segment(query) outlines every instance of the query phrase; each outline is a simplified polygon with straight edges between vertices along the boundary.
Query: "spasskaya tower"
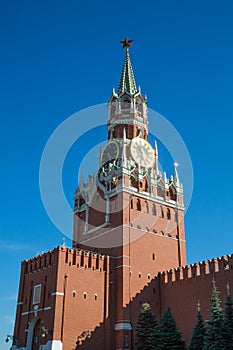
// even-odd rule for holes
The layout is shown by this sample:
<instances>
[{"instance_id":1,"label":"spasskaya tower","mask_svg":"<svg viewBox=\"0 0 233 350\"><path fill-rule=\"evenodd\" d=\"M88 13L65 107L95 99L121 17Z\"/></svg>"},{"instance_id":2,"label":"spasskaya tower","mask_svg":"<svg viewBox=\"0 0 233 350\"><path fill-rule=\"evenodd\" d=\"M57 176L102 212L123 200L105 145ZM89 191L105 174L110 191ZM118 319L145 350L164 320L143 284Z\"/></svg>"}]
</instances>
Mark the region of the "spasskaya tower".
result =
<instances>
[{"instance_id":1,"label":"spasskaya tower","mask_svg":"<svg viewBox=\"0 0 233 350\"><path fill-rule=\"evenodd\" d=\"M159 167L159 157L156 139L152 145L147 141L149 132L147 99L136 84L129 54L132 40L125 39L122 43L125 51L124 63L117 91L113 90L108 102L107 143L99 153L98 168L95 173L89 176L86 183L81 176L75 195L73 215L74 221L72 249L62 246L24 261L22 265L12 350L69 350L73 349L92 350L135 350L135 334L137 318L141 303L149 301L158 316L167 303L167 295L165 290L162 303L159 273L174 268L178 268L186 264L186 247L184 225L183 189L178 176L176 162L174 166L174 174L167 178L166 173L162 173Z\"/></svg>"},{"instance_id":2,"label":"spasskaya tower","mask_svg":"<svg viewBox=\"0 0 233 350\"><path fill-rule=\"evenodd\" d=\"M132 314L130 307L126 307L140 290L156 276L158 272L174 267L186 265L186 248L184 228L184 222L183 189L178 176L176 162L174 166L174 173L168 180L166 173L162 174L158 164L158 148L155 140L153 146L148 143L148 117L147 98L143 96L136 84L130 58L129 51L132 41L126 38L122 43L125 50L125 58L117 92L113 89L108 105L109 114L107 123L108 141L104 149L99 154L99 169L94 175L90 175L86 184L81 177L75 196L73 244L74 249L84 249L109 256L111 294L109 307L115 318L113 322L114 334L116 341L114 349L123 349L127 338L127 343L132 344Z\"/></svg>"}]
</instances>

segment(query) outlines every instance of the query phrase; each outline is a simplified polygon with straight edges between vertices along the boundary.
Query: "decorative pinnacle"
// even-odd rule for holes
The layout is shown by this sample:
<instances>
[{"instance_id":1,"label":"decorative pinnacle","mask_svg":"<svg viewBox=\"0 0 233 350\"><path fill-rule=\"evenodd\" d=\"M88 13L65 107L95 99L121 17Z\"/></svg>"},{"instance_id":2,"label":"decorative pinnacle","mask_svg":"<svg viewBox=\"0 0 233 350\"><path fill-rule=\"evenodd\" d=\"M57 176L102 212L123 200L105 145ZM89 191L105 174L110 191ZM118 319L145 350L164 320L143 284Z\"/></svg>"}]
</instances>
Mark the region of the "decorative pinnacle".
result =
<instances>
[{"instance_id":1,"label":"decorative pinnacle","mask_svg":"<svg viewBox=\"0 0 233 350\"><path fill-rule=\"evenodd\" d=\"M177 170L178 164L176 161L174 164L174 181L175 185L180 186L179 178Z\"/></svg>"},{"instance_id":2,"label":"decorative pinnacle","mask_svg":"<svg viewBox=\"0 0 233 350\"><path fill-rule=\"evenodd\" d=\"M133 47L131 45L131 44L133 41L134 40L130 40L126 37L124 41L120 41L120 42L122 45L122 49L125 48Z\"/></svg>"},{"instance_id":3,"label":"decorative pinnacle","mask_svg":"<svg viewBox=\"0 0 233 350\"><path fill-rule=\"evenodd\" d=\"M158 149L157 142L155 139L154 142L155 155L158 156Z\"/></svg>"},{"instance_id":4,"label":"decorative pinnacle","mask_svg":"<svg viewBox=\"0 0 233 350\"><path fill-rule=\"evenodd\" d=\"M65 248L66 246L65 236L64 238L63 236L62 241L62 247Z\"/></svg>"}]
</instances>

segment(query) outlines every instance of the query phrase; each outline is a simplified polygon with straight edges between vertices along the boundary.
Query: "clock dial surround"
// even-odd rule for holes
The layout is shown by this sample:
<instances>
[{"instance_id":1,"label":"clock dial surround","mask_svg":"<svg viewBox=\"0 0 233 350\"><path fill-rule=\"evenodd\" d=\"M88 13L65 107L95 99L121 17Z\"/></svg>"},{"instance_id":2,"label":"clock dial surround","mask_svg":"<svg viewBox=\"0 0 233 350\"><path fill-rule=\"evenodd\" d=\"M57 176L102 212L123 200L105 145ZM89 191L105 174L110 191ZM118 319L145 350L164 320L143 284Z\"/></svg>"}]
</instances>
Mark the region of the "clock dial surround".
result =
<instances>
[{"instance_id":1,"label":"clock dial surround","mask_svg":"<svg viewBox=\"0 0 233 350\"><path fill-rule=\"evenodd\" d=\"M132 157L137 164L143 167L148 168L152 168L154 164L155 160L155 154L153 149L149 143L145 140L141 138L137 137L131 141L131 144L130 149Z\"/></svg>"},{"instance_id":2,"label":"clock dial surround","mask_svg":"<svg viewBox=\"0 0 233 350\"><path fill-rule=\"evenodd\" d=\"M117 160L119 156L119 146L117 142L115 141L110 141L105 147L102 153L101 158L101 164L103 165L110 161Z\"/></svg>"}]
</instances>

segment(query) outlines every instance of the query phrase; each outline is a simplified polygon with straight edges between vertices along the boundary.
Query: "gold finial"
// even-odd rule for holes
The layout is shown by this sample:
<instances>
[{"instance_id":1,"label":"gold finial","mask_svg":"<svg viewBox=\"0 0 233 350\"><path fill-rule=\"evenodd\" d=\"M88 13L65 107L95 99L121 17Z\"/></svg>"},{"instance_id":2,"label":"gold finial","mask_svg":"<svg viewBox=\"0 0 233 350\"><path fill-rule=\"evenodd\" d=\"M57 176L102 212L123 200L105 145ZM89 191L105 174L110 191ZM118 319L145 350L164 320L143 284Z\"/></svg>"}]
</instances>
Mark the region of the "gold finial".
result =
<instances>
[{"instance_id":1,"label":"gold finial","mask_svg":"<svg viewBox=\"0 0 233 350\"><path fill-rule=\"evenodd\" d=\"M131 43L135 40L130 40L126 37L124 41L120 41L121 45L122 43L122 48L127 48L131 47Z\"/></svg>"}]
</instances>

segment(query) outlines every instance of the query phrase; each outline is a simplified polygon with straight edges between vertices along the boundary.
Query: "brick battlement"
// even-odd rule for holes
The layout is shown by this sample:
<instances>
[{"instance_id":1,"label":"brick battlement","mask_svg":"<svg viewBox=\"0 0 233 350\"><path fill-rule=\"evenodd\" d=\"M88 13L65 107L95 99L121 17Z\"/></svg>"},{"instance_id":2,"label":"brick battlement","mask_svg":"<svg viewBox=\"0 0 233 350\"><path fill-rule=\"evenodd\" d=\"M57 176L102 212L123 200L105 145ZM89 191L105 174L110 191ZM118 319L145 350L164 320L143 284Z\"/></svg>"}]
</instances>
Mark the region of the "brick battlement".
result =
<instances>
[{"instance_id":1,"label":"brick battlement","mask_svg":"<svg viewBox=\"0 0 233 350\"><path fill-rule=\"evenodd\" d=\"M233 255L226 255L219 258L213 258L213 259L200 262L176 268L174 268L159 273L157 279L160 279L160 283L170 283L188 279L202 277L200 276L213 275L213 276L217 273L224 271L233 269Z\"/></svg>"},{"instance_id":2,"label":"brick battlement","mask_svg":"<svg viewBox=\"0 0 233 350\"><path fill-rule=\"evenodd\" d=\"M60 247L65 256L64 255L65 263L70 266L74 266L82 268L88 268L94 270L105 271L106 267L105 262L106 264L107 257L98 253L96 253L81 249L74 249L64 248Z\"/></svg>"},{"instance_id":3,"label":"brick battlement","mask_svg":"<svg viewBox=\"0 0 233 350\"><path fill-rule=\"evenodd\" d=\"M24 260L22 264L24 267L25 274L30 274L34 272L50 268L55 265L60 257L64 263L70 266L75 266L78 268L88 268L93 270L104 271L106 270L107 257L100 254L81 249L71 249L64 247L59 246L51 250L28 260Z\"/></svg>"},{"instance_id":4,"label":"brick battlement","mask_svg":"<svg viewBox=\"0 0 233 350\"><path fill-rule=\"evenodd\" d=\"M25 269L25 274L28 274L45 269L54 265L56 261L56 250L57 248L53 249L55 250L51 250L45 253L43 253L39 255L28 260L24 260L22 263Z\"/></svg>"}]
</instances>

